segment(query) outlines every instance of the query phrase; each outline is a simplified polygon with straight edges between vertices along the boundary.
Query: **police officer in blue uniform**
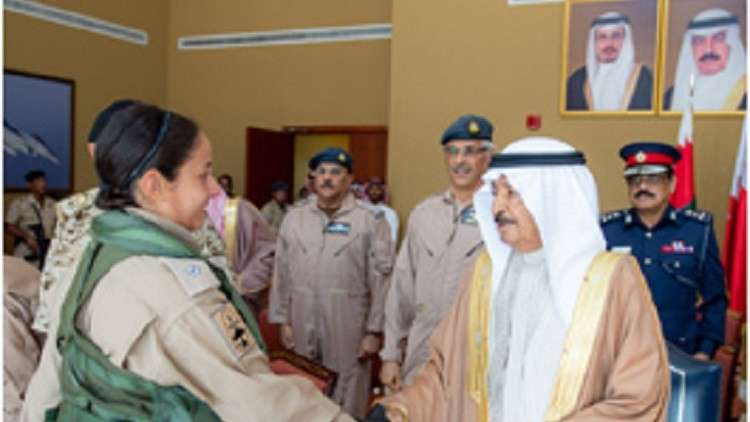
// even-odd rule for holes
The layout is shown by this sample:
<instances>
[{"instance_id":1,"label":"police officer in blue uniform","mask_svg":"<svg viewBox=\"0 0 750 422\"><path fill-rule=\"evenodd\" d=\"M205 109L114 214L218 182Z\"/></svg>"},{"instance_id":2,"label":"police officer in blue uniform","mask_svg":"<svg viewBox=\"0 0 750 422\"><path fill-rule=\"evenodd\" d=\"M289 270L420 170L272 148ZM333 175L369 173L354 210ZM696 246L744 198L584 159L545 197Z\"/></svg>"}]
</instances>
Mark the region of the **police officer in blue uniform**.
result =
<instances>
[{"instance_id":1,"label":"police officer in blue uniform","mask_svg":"<svg viewBox=\"0 0 750 422\"><path fill-rule=\"evenodd\" d=\"M651 291L661 322L665 338L684 351L701 360L709 360L724 340L724 325L727 302L723 271L714 232L712 215L706 211L674 208L669 204L669 198L675 187L673 165L682 158L680 152L668 144L649 142L628 144L620 150L620 155L626 163L625 176L631 208L607 213L602 216L601 224L610 250L628 252L637 258Z\"/></svg>"}]
</instances>

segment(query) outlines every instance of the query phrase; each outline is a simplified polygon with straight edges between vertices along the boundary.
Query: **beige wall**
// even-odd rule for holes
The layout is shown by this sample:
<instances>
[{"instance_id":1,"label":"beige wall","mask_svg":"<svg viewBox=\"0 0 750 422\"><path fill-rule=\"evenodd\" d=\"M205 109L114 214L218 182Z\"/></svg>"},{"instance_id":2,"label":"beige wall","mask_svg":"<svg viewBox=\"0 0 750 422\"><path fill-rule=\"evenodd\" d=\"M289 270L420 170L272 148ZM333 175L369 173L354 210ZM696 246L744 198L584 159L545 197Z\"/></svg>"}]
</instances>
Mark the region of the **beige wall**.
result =
<instances>
[{"instance_id":1,"label":"beige wall","mask_svg":"<svg viewBox=\"0 0 750 422\"><path fill-rule=\"evenodd\" d=\"M128 43L85 31L71 28L8 11L4 11L4 67L16 70L75 80L74 126L74 191L80 191L96 185L96 175L86 149L88 132L93 120L100 110L116 98L131 97L164 105L166 98L166 36L165 23L168 19L168 8L166 3L147 0L131 0L127 2L103 1L45 0L45 4L66 9L146 31L149 35L149 44L145 46ZM3 194L5 210L18 194ZM10 250L7 236L3 242L4 250Z\"/></svg>"},{"instance_id":2,"label":"beige wall","mask_svg":"<svg viewBox=\"0 0 750 422\"><path fill-rule=\"evenodd\" d=\"M388 179L392 183L394 203L403 220L409 211L422 197L446 187L447 179L438 142L441 131L458 115L471 112L487 115L496 125L495 144L501 148L512 140L537 133L562 138L585 152L599 185L601 207L605 210L627 206L625 189L621 174L622 164L617 155L620 146L633 139L652 139L675 142L680 118L670 117L561 117L558 112L563 4L509 7L505 0L472 0L470 7L466 1L452 0L437 2L425 0L411 0L393 3L394 36L391 45L391 80L390 127ZM717 215L716 229L722 234L728 191L741 129L741 118L698 117L695 122L697 189L699 205ZM542 130L532 133L525 128L526 113L539 113L543 116Z\"/></svg>"},{"instance_id":3,"label":"beige wall","mask_svg":"<svg viewBox=\"0 0 750 422\"><path fill-rule=\"evenodd\" d=\"M245 127L279 128L286 125L390 125L388 172L395 206L404 220L410 209L427 194L443 189L447 181L438 142L439 133L459 114L474 112L488 115L496 125L496 143L500 148L515 138L532 134L523 127L526 113L542 113L543 133L565 139L586 152L600 188L603 210L627 205L616 150L625 142L636 139L658 139L674 142L679 121L676 117L595 118L561 117L558 112L563 4L510 8L504 0L441 1L413 0L401 2L378 1L352 2L347 0L266 2L258 0L225 0L219 8L199 0L88 2L47 0L51 4L147 30L152 40L146 48L9 12L5 13L5 66L16 69L76 79L76 191L93 185L96 180L85 152L85 136L95 113L115 97L130 96L165 105L197 118L215 144L216 170L234 175L239 192L244 190ZM390 22L394 24L394 40L248 48L207 51L177 51L177 36L229 32ZM698 203L720 217L716 227L722 232L727 192L741 126L740 118L697 118L695 123Z\"/></svg>"},{"instance_id":4,"label":"beige wall","mask_svg":"<svg viewBox=\"0 0 750 422\"><path fill-rule=\"evenodd\" d=\"M200 51L180 51L176 48L178 36L238 32L381 23L390 21L390 1L370 1L330 0L313 2L306 0L271 1L253 0L226 0L221 2L221 8L208 6L207 2L199 0L171 0L170 5L170 27L168 61L168 106L197 119L213 142L216 174L227 172L235 178L237 192L245 192L245 128L249 126L277 129L289 125L386 125L388 117L390 45L389 40L258 47Z\"/></svg>"},{"instance_id":5,"label":"beige wall","mask_svg":"<svg viewBox=\"0 0 750 422\"><path fill-rule=\"evenodd\" d=\"M145 46L133 44L85 31L71 28L12 12L4 11L5 39L5 68L71 79L75 80L75 105L74 148L75 160L74 189L78 191L95 185L96 177L86 151L87 136L93 119L101 109L117 98L132 97L164 105L166 98L166 33L165 24L168 20L168 5L164 2L145 0L132 0L127 2L103 1L46 0L42 3L144 30L149 33L149 44Z\"/></svg>"}]
</instances>

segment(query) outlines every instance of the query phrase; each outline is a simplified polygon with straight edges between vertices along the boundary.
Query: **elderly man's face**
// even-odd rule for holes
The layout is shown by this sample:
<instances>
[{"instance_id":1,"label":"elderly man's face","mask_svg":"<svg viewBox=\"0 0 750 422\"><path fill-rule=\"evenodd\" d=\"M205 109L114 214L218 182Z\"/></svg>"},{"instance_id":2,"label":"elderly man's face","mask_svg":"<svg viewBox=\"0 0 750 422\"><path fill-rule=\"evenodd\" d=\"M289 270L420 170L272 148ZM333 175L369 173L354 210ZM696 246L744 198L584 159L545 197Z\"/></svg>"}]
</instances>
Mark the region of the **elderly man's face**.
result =
<instances>
[{"instance_id":1,"label":"elderly man's face","mask_svg":"<svg viewBox=\"0 0 750 422\"><path fill-rule=\"evenodd\" d=\"M491 153L491 148L483 142L478 140L452 140L444 146L444 153L452 187L466 189L476 186L489 165Z\"/></svg>"},{"instance_id":2,"label":"elderly man's face","mask_svg":"<svg viewBox=\"0 0 750 422\"><path fill-rule=\"evenodd\" d=\"M625 27L621 25L620 26L612 27L597 28L594 32L596 56L599 63L611 63L617 60L618 57L622 48L625 36Z\"/></svg>"},{"instance_id":3,"label":"elderly man's face","mask_svg":"<svg viewBox=\"0 0 750 422\"><path fill-rule=\"evenodd\" d=\"M505 176L500 176L493 184L495 198L493 203L492 210L502 241L518 252L530 252L539 249L542 245L541 239L538 228L532 215L523 202L520 196L509 183Z\"/></svg>"},{"instance_id":4,"label":"elderly man's face","mask_svg":"<svg viewBox=\"0 0 750 422\"><path fill-rule=\"evenodd\" d=\"M635 175L626 177L626 181L628 189L628 193L631 205L639 212L653 212L665 207L668 200L675 187L675 179L666 173L642 175Z\"/></svg>"},{"instance_id":5,"label":"elderly man's face","mask_svg":"<svg viewBox=\"0 0 750 422\"><path fill-rule=\"evenodd\" d=\"M335 163L320 163L314 172L314 191L321 199L326 200L344 196L349 191L352 181L352 176L345 167Z\"/></svg>"},{"instance_id":6,"label":"elderly man's face","mask_svg":"<svg viewBox=\"0 0 750 422\"><path fill-rule=\"evenodd\" d=\"M703 75L709 76L721 72L726 66L730 52L730 48L726 41L727 31L723 30L706 36L702 35L695 35L691 37L691 42L693 57L699 72Z\"/></svg>"}]
</instances>

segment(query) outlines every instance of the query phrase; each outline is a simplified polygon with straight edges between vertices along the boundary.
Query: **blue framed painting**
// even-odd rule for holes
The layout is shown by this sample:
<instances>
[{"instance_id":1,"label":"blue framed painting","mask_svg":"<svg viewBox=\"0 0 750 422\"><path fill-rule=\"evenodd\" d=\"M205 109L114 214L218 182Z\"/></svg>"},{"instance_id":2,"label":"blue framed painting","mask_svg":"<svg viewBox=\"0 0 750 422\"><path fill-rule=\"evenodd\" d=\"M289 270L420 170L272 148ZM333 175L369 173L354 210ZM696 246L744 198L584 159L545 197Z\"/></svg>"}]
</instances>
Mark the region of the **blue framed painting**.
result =
<instances>
[{"instance_id":1,"label":"blue framed painting","mask_svg":"<svg viewBox=\"0 0 750 422\"><path fill-rule=\"evenodd\" d=\"M75 86L72 80L5 69L3 85L4 95L4 191L17 192L27 190L25 175L32 170L41 170L45 172L50 193L64 194L72 192L73 182L74 154L73 150L74 128L74 102Z\"/></svg>"}]
</instances>

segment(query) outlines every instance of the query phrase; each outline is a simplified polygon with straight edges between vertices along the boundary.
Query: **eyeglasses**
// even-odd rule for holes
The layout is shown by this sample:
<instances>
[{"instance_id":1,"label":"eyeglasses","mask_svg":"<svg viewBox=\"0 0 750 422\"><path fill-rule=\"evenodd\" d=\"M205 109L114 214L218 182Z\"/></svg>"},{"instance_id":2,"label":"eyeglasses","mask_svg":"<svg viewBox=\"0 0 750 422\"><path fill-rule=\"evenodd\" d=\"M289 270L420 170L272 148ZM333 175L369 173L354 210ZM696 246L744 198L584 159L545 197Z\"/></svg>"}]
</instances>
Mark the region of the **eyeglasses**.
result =
<instances>
[{"instance_id":1,"label":"eyeglasses","mask_svg":"<svg viewBox=\"0 0 750 422\"><path fill-rule=\"evenodd\" d=\"M669 178L667 174L662 173L660 174L632 175L626 177L626 183L630 186L637 186L643 184L649 185L653 185L660 184L666 182Z\"/></svg>"},{"instance_id":2,"label":"eyeglasses","mask_svg":"<svg viewBox=\"0 0 750 422\"><path fill-rule=\"evenodd\" d=\"M448 155L452 157L457 157L460 153L467 157L473 157L486 152L489 150L489 147L483 146L478 147L469 145L462 148L457 147L452 145L448 145L443 147L443 151Z\"/></svg>"}]
</instances>

